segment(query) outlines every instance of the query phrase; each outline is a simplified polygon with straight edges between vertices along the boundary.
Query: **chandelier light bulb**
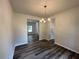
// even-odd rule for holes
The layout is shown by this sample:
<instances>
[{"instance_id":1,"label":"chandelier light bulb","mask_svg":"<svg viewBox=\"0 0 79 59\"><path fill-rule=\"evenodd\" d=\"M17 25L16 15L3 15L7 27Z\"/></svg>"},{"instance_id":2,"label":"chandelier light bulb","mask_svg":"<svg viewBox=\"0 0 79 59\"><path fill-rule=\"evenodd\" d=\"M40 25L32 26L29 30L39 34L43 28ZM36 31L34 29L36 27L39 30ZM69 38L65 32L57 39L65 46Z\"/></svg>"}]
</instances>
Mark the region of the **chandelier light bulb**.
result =
<instances>
[{"instance_id":1,"label":"chandelier light bulb","mask_svg":"<svg viewBox=\"0 0 79 59\"><path fill-rule=\"evenodd\" d=\"M44 18L42 18L42 21L44 21Z\"/></svg>"},{"instance_id":2,"label":"chandelier light bulb","mask_svg":"<svg viewBox=\"0 0 79 59\"><path fill-rule=\"evenodd\" d=\"M42 20L39 21L42 23Z\"/></svg>"},{"instance_id":3,"label":"chandelier light bulb","mask_svg":"<svg viewBox=\"0 0 79 59\"><path fill-rule=\"evenodd\" d=\"M48 21L51 21L50 17L49 19L48 17Z\"/></svg>"},{"instance_id":4,"label":"chandelier light bulb","mask_svg":"<svg viewBox=\"0 0 79 59\"><path fill-rule=\"evenodd\" d=\"M46 23L45 19L43 22Z\"/></svg>"}]
</instances>

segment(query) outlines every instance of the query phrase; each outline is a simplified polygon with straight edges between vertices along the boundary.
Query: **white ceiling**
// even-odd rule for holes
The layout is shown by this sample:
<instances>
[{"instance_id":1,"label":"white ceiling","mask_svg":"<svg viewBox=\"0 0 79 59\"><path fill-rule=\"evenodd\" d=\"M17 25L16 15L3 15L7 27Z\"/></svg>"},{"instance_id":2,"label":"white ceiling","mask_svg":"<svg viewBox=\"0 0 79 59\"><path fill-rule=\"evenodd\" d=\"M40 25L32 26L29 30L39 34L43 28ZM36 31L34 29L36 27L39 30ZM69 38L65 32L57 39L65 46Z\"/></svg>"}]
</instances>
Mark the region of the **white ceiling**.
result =
<instances>
[{"instance_id":1,"label":"white ceiling","mask_svg":"<svg viewBox=\"0 0 79 59\"><path fill-rule=\"evenodd\" d=\"M43 1L45 0L11 0L11 2L13 9L17 12L18 12L31 15L36 16L42 17L44 13L44 7L43 9L44 2ZM47 10L46 8L47 15L48 17L53 15L54 14L64 10L68 10L67 9L75 7L79 5L79 0L47 0Z\"/></svg>"}]
</instances>

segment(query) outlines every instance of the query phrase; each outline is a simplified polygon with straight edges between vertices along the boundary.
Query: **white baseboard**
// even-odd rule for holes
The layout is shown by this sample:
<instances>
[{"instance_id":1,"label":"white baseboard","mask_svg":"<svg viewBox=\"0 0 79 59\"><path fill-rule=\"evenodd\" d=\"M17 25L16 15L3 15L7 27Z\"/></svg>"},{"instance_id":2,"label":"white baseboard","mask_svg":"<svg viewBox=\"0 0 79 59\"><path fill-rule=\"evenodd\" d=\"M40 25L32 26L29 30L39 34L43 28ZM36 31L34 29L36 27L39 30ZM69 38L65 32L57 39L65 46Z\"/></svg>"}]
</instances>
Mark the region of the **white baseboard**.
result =
<instances>
[{"instance_id":1,"label":"white baseboard","mask_svg":"<svg viewBox=\"0 0 79 59\"><path fill-rule=\"evenodd\" d=\"M67 49L72 51L78 54L79 54L79 52L70 48L60 44L56 42L54 43L56 44Z\"/></svg>"}]
</instances>

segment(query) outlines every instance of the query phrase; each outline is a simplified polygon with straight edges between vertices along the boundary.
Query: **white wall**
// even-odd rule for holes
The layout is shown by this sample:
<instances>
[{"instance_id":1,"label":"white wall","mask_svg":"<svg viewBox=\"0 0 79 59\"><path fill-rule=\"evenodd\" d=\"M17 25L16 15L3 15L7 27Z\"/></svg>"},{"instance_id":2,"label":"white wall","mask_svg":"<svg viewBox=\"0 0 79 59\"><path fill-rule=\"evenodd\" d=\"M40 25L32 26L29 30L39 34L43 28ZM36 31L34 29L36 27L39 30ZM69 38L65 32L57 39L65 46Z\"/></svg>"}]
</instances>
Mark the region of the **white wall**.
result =
<instances>
[{"instance_id":1,"label":"white wall","mask_svg":"<svg viewBox=\"0 0 79 59\"><path fill-rule=\"evenodd\" d=\"M38 17L28 15L19 13L17 13L15 11L13 20L14 26L14 30L15 32L13 33L17 33L14 35L16 36L15 39L15 46L22 45L23 44L27 44L28 42L27 33L28 35L27 30L27 19L30 20L31 19L36 20L40 20L40 18ZM39 34L40 38L39 36L40 40L43 39L48 39L48 31L47 24L40 23L39 28ZM44 36L44 34L45 34L45 35Z\"/></svg>"},{"instance_id":2,"label":"white wall","mask_svg":"<svg viewBox=\"0 0 79 59\"><path fill-rule=\"evenodd\" d=\"M48 28L48 22L44 23L40 23L39 32L40 30L40 40L45 39L49 40L47 39L49 39Z\"/></svg>"},{"instance_id":3,"label":"white wall","mask_svg":"<svg viewBox=\"0 0 79 59\"><path fill-rule=\"evenodd\" d=\"M51 19L52 20L48 22L48 31L49 39L55 39L55 19L50 17Z\"/></svg>"},{"instance_id":4,"label":"white wall","mask_svg":"<svg viewBox=\"0 0 79 59\"><path fill-rule=\"evenodd\" d=\"M27 33L28 35L27 30L27 18L28 20L32 19L35 20L33 19L38 20L40 18L36 17L24 14L20 13L16 13L15 11L14 16L14 22L13 20L14 24L14 29L15 33L14 31L16 37L15 38L15 46L22 45L23 44L27 44L28 42L28 40Z\"/></svg>"},{"instance_id":5,"label":"white wall","mask_svg":"<svg viewBox=\"0 0 79 59\"><path fill-rule=\"evenodd\" d=\"M75 7L77 8L73 8L69 10L67 10L55 15L55 19L56 25L55 23L56 28L55 26L56 34L56 44L58 44L64 47L76 52L79 53L79 7Z\"/></svg>"},{"instance_id":6,"label":"white wall","mask_svg":"<svg viewBox=\"0 0 79 59\"><path fill-rule=\"evenodd\" d=\"M14 25L14 33L15 45L16 46L24 44L27 44L28 43L27 36L27 20L26 15L17 13L14 13L13 23Z\"/></svg>"},{"instance_id":7,"label":"white wall","mask_svg":"<svg viewBox=\"0 0 79 59\"><path fill-rule=\"evenodd\" d=\"M0 0L0 59L12 59L14 50L13 42L12 37L12 10L10 4L8 0Z\"/></svg>"}]
</instances>

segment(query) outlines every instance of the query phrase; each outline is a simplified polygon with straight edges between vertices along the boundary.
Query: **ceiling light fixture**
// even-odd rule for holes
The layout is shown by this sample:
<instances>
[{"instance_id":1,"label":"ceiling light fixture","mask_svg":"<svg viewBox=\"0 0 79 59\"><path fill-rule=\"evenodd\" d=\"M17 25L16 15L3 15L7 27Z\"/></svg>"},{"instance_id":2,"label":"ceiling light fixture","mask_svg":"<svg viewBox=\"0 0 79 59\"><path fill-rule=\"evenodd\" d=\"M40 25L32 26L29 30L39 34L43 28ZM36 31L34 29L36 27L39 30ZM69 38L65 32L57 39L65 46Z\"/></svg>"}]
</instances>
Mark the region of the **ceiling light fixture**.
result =
<instances>
[{"instance_id":1,"label":"ceiling light fixture","mask_svg":"<svg viewBox=\"0 0 79 59\"><path fill-rule=\"evenodd\" d=\"M46 23L47 21L50 22L51 20L51 19L47 17L46 11L47 5L47 0L45 0L44 3L43 7L44 9L44 17L39 21L42 23Z\"/></svg>"}]
</instances>

